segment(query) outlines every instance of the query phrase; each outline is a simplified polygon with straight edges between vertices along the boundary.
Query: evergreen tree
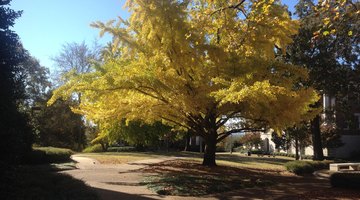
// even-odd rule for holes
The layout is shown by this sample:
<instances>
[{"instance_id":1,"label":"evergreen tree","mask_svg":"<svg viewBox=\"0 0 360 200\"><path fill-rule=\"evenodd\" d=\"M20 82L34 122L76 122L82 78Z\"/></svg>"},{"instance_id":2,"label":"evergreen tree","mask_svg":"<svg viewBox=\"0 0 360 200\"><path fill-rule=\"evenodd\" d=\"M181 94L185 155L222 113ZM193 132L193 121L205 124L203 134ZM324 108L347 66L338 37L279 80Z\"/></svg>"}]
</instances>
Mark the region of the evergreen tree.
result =
<instances>
[{"instance_id":1,"label":"evergreen tree","mask_svg":"<svg viewBox=\"0 0 360 200\"><path fill-rule=\"evenodd\" d=\"M7 162L14 163L19 161L24 153L31 150L32 135L31 130L28 125L26 116L18 111L18 107L20 103L24 98L24 87L22 77L18 75L21 73L21 63L25 61L27 57L27 53L23 48L16 33L15 33L10 29L14 24L15 19L21 15L21 12L14 11L8 7L10 0L0 1L0 133L1 137L0 144L0 152L1 160Z\"/></svg>"}]
</instances>

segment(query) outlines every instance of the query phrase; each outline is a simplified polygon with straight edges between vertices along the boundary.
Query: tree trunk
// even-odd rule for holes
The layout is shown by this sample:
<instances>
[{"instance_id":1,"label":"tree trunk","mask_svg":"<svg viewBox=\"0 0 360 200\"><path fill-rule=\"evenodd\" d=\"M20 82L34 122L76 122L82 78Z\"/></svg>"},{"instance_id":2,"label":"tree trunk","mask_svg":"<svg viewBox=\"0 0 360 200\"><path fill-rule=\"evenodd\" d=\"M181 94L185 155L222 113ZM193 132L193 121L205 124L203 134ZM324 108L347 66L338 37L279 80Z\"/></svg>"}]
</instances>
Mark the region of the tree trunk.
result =
<instances>
[{"instance_id":1,"label":"tree trunk","mask_svg":"<svg viewBox=\"0 0 360 200\"><path fill-rule=\"evenodd\" d=\"M100 142L100 144L102 148L103 152L107 152L107 151L109 144L106 142Z\"/></svg>"},{"instance_id":2,"label":"tree trunk","mask_svg":"<svg viewBox=\"0 0 360 200\"><path fill-rule=\"evenodd\" d=\"M298 138L295 138L295 160L299 160L299 142Z\"/></svg>"},{"instance_id":3,"label":"tree trunk","mask_svg":"<svg viewBox=\"0 0 360 200\"><path fill-rule=\"evenodd\" d=\"M216 166L216 149L217 139L217 135L216 131L212 131L206 139L205 137L205 148L203 162L202 164L205 166Z\"/></svg>"},{"instance_id":4,"label":"tree trunk","mask_svg":"<svg viewBox=\"0 0 360 200\"><path fill-rule=\"evenodd\" d=\"M314 155L313 160L322 160L324 159L322 145L320 127L320 117L318 114L311 122L311 130L313 147L314 151Z\"/></svg>"},{"instance_id":5,"label":"tree trunk","mask_svg":"<svg viewBox=\"0 0 360 200\"><path fill-rule=\"evenodd\" d=\"M184 151L188 151L189 149L190 134L188 131L185 136L185 146Z\"/></svg>"}]
</instances>

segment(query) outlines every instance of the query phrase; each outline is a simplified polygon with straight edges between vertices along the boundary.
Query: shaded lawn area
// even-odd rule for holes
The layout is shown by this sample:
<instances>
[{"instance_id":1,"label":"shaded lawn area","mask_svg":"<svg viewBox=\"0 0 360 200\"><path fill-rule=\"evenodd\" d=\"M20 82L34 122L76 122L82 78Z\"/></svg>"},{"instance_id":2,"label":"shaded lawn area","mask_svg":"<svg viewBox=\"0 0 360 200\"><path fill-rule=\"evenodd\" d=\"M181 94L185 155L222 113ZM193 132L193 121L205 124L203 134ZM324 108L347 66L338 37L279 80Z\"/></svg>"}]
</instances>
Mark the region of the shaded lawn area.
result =
<instances>
[{"instance_id":1,"label":"shaded lawn area","mask_svg":"<svg viewBox=\"0 0 360 200\"><path fill-rule=\"evenodd\" d=\"M139 170L147 174L148 174L142 183L150 189L161 195L197 196L201 196L209 194L224 192L239 189L258 187L266 187L274 184L274 182L261 174L256 172L248 173L244 176L244 171L238 168L226 166L213 167L209 168L201 165L201 162L189 159L180 159L176 160L167 161L155 164L149 164L146 168Z\"/></svg>"},{"instance_id":2,"label":"shaded lawn area","mask_svg":"<svg viewBox=\"0 0 360 200\"><path fill-rule=\"evenodd\" d=\"M221 165L211 168L202 166L200 162L190 159L178 159L155 164L149 164L144 168L139 170L147 175L143 182L148 188L162 195L197 196L212 195L221 199L230 199L235 196L239 195L248 199L256 199L268 197L272 199L324 199L328 200L351 199L360 199L360 191L356 190L337 188L331 188L328 180L322 179L318 179L312 176L302 177L283 171L271 169L252 169L244 167L234 167Z\"/></svg>"},{"instance_id":3,"label":"shaded lawn area","mask_svg":"<svg viewBox=\"0 0 360 200\"><path fill-rule=\"evenodd\" d=\"M182 159L171 160L155 164L147 164L146 167L140 170L145 177L142 183L159 194L166 195L195 196L201 196L210 194L221 199L232 199L230 197L239 195L246 198L256 198L273 197L277 199L322 199L327 200L334 199L360 199L360 191L336 188L331 188L328 180L320 180L310 175L302 177L290 173L285 170L284 163L295 159L291 158L278 156L274 157L259 157L255 155L250 157L235 153L231 154L227 153L217 153L217 163L219 166L211 168L202 166L202 154L194 152L116 152L114 153L101 153L81 154L81 156L91 157L98 160L104 164L123 164L123 163L162 157L181 157Z\"/></svg>"},{"instance_id":4,"label":"shaded lawn area","mask_svg":"<svg viewBox=\"0 0 360 200\"><path fill-rule=\"evenodd\" d=\"M2 168L1 174L0 191L0 199L5 200L9 199L13 200L22 199L20 200L36 199L43 200L47 199L58 200L70 199L79 200L96 200L98 197L91 187L87 186L83 181L75 179L70 176L64 174L56 173L56 169L49 165L33 165L31 166L6 166L6 168Z\"/></svg>"}]
</instances>

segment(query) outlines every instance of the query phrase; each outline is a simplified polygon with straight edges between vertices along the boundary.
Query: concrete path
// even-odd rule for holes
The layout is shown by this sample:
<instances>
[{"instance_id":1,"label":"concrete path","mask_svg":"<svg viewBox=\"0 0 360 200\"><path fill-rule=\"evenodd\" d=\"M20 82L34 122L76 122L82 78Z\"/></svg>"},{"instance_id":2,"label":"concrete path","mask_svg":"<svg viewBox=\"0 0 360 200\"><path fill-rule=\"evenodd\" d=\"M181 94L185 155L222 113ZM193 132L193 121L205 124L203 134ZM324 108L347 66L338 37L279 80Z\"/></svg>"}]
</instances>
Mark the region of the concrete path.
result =
<instances>
[{"instance_id":1,"label":"concrete path","mask_svg":"<svg viewBox=\"0 0 360 200\"><path fill-rule=\"evenodd\" d=\"M172 196L161 196L147 189L147 187L140 184L140 183L144 177L143 173L139 172L139 169L146 167L146 164L157 163L168 160L176 159L178 158L165 158L142 160L125 164L120 164L116 165L112 164L101 164L96 160L89 158L74 155L72 159L79 163L75 164L78 169L61 172L70 175L85 182L96 190L102 200L118 200L116 199L125 200L137 200L160 199L170 200L201 199L212 200L217 198L182 197Z\"/></svg>"},{"instance_id":2,"label":"concrete path","mask_svg":"<svg viewBox=\"0 0 360 200\"><path fill-rule=\"evenodd\" d=\"M113 164L101 164L96 160L89 158L74 155L72 158L77 162L78 169L60 172L70 175L85 182L96 190L101 200L149 200L153 199L176 200L193 200L197 199L204 200L218 200L222 199L226 200L245 199L303 199L341 200L360 199L360 194L356 192L355 194L347 195L355 191L340 190L331 188L328 180L320 179L312 177L308 177L298 178L294 176L283 179L273 186L262 188L251 188L243 189L200 197L161 196L149 190L144 186L140 184L145 175L140 169L145 167L149 164L162 162L167 160L180 159L175 157L171 158L167 157L162 158L136 161L131 163L115 165ZM350 196L346 198L343 196Z\"/></svg>"}]
</instances>

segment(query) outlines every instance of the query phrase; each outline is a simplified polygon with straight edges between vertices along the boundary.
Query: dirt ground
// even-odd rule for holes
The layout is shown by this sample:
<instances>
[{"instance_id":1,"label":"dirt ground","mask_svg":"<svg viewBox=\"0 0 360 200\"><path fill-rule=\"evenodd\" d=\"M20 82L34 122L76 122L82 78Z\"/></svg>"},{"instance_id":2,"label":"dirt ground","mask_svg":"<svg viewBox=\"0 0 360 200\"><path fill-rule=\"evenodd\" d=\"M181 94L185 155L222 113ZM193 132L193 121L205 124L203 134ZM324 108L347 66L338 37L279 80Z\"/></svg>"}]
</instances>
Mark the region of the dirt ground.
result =
<instances>
[{"instance_id":1,"label":"dirt ground","mask_svg":"<svg viewBox=\"0 0 360 200\"><path fill-rule=\"evenodd\" d=\"M263 170L243 169L227 167L219 167L210 171L198 164L186 162L178 158L170 158L168 157L138 161L125 164L101 164L97 161L93 159L74 155L73 158L77 163L77 169L62 172L84 181L96 190L102 200L128 199L138 200L156 199L175 200L196 199L213 200L222 199L226 200L241 199L322 199L326 200L353 199L360 199L360 191L331 188L327 179L321 179L313 176L303 177L296 176L285 172L269 170ZM157 173L167 173L169 170L184 173L212 173L215 175L221 175L234 174L242 176L260 177L264 179L274 181L276 184L272 186L251 188L235 190L227 192L198 197L170 196L163 196L151 191L141 183L146 175Z\"/></svg>"}]
</instances>

